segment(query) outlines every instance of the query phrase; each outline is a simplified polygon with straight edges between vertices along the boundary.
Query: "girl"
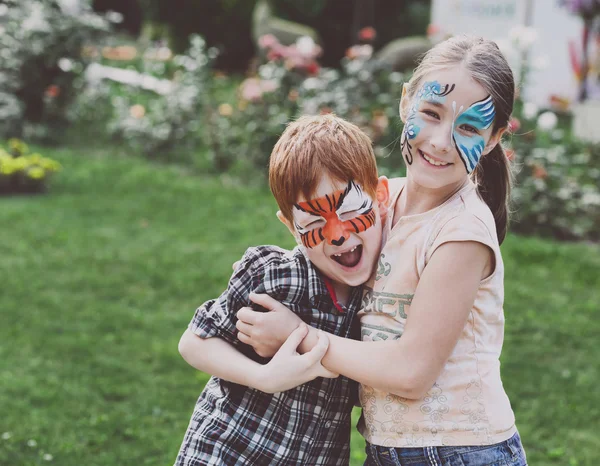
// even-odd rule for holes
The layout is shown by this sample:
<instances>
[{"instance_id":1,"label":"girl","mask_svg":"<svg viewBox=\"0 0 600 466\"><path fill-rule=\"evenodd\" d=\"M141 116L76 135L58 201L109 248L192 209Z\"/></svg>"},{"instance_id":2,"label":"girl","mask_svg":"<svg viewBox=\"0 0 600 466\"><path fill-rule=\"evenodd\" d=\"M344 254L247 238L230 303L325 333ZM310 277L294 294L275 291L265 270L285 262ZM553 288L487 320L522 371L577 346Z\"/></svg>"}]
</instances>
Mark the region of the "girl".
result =
<instances>
[{"instance_id":1,"label":"girl","mask_svg":"<svg viewBox=\"0 0 600 466\"><path fill-rule=\"evenodd\" d=\"M358 428L367 441L367 465L527 465L510 404L500 380L500 357L504 327L503 302L503 263L499 246L506 234L508 216L507 207L510 184L509 162L499 142L507 126L513 105L515 86L512 71L495 43L484 39L462 36L443 41L427 53L404 88L399 113L405 124L401 142L408 173L392 200L384 233L385 242L378 267L366 287L361 313L362 342L329 335L330 346L322 362L326 368L361 382L363 416ZM264 355L272 353L299 323L297 317L266 295L255 295L250 299L274 312L259 315L246 307L239 312L239 338ZM317 334L311 330L299 349L306 352L317 342Z\"/></svg>"}]
</instances>

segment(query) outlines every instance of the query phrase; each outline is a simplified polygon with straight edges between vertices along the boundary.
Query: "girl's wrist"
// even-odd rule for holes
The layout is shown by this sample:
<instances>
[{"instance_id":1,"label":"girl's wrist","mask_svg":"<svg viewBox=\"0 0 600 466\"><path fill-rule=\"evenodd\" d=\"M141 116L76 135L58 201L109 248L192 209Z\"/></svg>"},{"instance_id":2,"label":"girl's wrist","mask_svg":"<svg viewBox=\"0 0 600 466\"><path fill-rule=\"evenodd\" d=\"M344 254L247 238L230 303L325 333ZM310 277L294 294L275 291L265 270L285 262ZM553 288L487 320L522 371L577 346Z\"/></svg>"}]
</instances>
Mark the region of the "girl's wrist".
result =
<instances>
[{"instance_id":1,"label":"girl's wrist","mask_svg":"<svg viewBox=\"0 0 600 466\"><path fill-rule=\"evenodd\" d=\"M308 332L306 336L303 340L298 347L299 353L303 354L312 350L314 346L318 343L318 334L316 329L308 325Z\"/></svg>"}]
</instances>

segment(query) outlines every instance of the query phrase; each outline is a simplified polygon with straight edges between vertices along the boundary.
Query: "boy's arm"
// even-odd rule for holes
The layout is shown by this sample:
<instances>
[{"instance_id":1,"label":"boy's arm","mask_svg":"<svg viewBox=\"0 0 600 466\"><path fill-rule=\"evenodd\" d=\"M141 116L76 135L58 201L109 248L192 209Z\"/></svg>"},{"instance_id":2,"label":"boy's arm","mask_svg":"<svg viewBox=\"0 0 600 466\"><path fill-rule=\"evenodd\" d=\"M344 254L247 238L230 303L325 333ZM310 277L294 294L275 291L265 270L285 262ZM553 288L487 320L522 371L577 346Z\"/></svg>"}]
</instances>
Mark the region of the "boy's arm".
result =
<instances>
[{"instance_id":1,"label":"boy's arm","mask_svg":"<svg viewBox=\"0 0 600 466\"><path fill-rule=\"evenodd\" d=\"M267 365L262 365L245 356L227 342L219 338L200 338L188 329L184 332L179 343L179 351L186 362L196 369L228 381L260 390L267 393L275 393L290 389L319 377L338 377L321 366L320 361L327 350L329 341L325 333L321 332L317 335L317 343L311 351L302 355L298 354L296 349L308 332L308 326L302 325L296 329Z\"/></svg>"}]
</instances>

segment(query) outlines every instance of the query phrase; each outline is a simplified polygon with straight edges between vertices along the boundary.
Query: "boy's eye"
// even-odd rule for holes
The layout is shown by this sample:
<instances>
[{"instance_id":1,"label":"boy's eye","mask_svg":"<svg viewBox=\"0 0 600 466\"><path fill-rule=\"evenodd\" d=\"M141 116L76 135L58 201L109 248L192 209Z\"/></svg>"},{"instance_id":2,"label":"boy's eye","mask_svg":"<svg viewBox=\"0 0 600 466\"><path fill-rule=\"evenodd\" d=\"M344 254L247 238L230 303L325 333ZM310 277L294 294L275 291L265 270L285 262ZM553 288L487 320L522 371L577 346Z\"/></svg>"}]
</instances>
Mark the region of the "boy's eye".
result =
<instances>
[{"instance_id":1,"label":"boy's eye","mask_svg":"<svg viewBox=\"0 0 600 466\"><path fill-rule=\"evenodd\" d=\"M309 223L302 228L306 229L313 229L321 225L324 221L323 219L318 219Z\"/></svg>"},{"instance_id":2,"label":"boy's eye","mask_svg":"<svg viewBox=\"0 0 600 466\"><path fill-rule=\"evenodd\" d=\"M345 221L353 218L357 216L358 215L358 211L356 210L351 210L353 211L341 212L343 213L338 213L338 216L340 220Z\"/></svg>"}]
</instances>

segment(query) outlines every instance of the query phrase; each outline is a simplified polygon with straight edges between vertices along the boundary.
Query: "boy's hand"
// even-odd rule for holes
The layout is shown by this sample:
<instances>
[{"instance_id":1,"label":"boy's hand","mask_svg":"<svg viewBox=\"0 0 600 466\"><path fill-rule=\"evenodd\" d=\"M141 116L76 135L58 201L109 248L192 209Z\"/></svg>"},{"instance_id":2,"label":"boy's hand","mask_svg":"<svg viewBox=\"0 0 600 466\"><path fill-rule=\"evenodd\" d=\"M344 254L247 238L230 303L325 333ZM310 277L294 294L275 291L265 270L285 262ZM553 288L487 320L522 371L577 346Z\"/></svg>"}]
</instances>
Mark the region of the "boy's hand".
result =
<instances>
[{"instance_id":1,"label":"boy's hand","mask_svg":"<svg viewBox=\"0 0 600 466\"><path fill-rule=\"evenodd\" d=\"M308 333L308 327L303 323L296 328L267 365L262 366L258 376L260 389L268 393L275 393L285 391L320 377L334 378L339 375L326 370L321 364L321 360L327 351L329 343L328 336L324 332L318 331L318 342L311 351L301 355L295 350Z\"/></svg>"},{"instance_id":2,"label":"boy's hand","mask_svg":"<svg viewBox=\"0 0 600 466\"><path fill-rule=\"evenodd\" d=\"M267 295L251 293L250 298L253 302L260 305L270 312L257 312L248 307L241 308L236 314L238 319L236 326L238 330L238 337L241 342L252 346L257 354L262 357L272 357L284 343L290 335L303 321L285 306Z\"/></svg>"}]
</instances>

